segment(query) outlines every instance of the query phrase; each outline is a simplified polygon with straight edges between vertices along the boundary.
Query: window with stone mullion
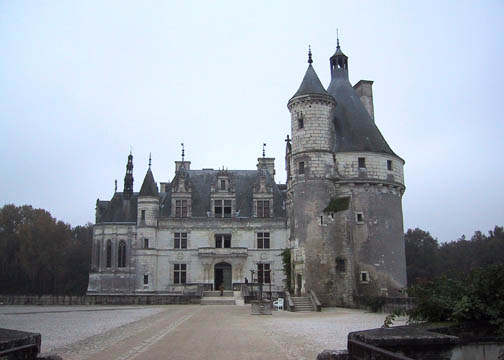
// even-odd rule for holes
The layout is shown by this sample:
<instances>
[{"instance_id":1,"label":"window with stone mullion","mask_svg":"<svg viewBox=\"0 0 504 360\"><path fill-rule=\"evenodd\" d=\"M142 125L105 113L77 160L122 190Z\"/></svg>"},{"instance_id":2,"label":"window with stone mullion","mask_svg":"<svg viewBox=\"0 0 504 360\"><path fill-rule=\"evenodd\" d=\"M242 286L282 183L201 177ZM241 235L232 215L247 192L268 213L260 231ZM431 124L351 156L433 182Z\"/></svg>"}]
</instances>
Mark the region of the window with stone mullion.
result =
<instances>
[{"instance_id":1,"label":"window with stone mullion","mask_svg":"<svg viewBox=\"0 0 504 360\"><path fill-rule=\"evenodd\" d=\"M174 264L174 283L177 284L186 284L186 280L187 264Z\"/></svg>"},{"instance_id":2,"label":"window with stone mullion","mask_svg":"<svg viewBox=\"0 0 504 360\"><path fill-rule=\"evenodd\" d=\"M187 233L175 233L174 236L174 248L179 249L186 249L187 247Z\"/></svg>"},{"instance_id":3,"label":"window with stone mullion","mask_svg":"<svg viewBox=\"0 0 504 360\"><path fill-rule=\"evenodd\" d=\"M270 247L270 233L268 232L261 232L257 233L257 247L260 249L269 249Z\"/></svg>"},{"instance_id":4,"label":"window with stone mullion","mask_svg":"<svg viewBox=\"0 0 504 360\"><path fill-rule=\"evenodd\" d=\"M229 218L231 217L232 209L232 201L230 200L214 200L214 210L215 216L216 218L220 218L224 217L225 218Z\"/></svg>"},{"instance_id":5,"label":"window with stone mullion","mask_svg":"<svg viewBox=\"0 0 504 360\"><path fill-rule=\"evenodd\" d=\"M188 215L188 211L187 200L176 200L175 203L175 216L178 217L187 217Z\"/></svg>"},{"instance_id":6,"label":"window with stone mullion","mask_svg":"<svg viewBox=\"0 0 504 360\"><path fill-rule=\"evenodd\" d=\"M215 247L218 248L231 248L231 235L229 234L216 234L215 237Z\"/></svg>"},{"instance_id":7,"label":"window with stone mullion","mask_svg":"<svg viewBox=\"0 0 504 360\"><path fill-rule=\"evenodd\" d=\"M257 217L264 218L270 217L270 211L269 200L257 200Z\"/></svg>"},{"instance_id":8,"label":"window with stone mullion","mask_svg":"<svg viewBox=\"0 0 504 360\"><path fill-rule=\"evenodd\" d=\"M258 276L258 282L261 283L269 283L271 282L270 269L270 264L265 264L259 263L261 264L257 264L258 268L258 272L257 270Z\"/></svg>"}]
</instances>

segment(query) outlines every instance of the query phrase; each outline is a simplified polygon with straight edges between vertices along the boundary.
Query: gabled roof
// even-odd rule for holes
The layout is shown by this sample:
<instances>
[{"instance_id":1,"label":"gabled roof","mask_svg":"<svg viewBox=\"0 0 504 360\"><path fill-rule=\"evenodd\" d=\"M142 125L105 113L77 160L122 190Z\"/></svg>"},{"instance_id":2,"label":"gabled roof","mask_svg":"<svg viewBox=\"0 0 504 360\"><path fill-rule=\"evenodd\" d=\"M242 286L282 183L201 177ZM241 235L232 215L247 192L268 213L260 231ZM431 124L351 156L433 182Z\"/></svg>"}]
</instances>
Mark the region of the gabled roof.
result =
<instances>
[{"instance_id":1,"label":"gabled roof","mask_svg":"<svg viewBox=\"0 0 504 360\"><path fill-rule=\"evenodd\" d=\"M302 82L299 88L292 98L299 96L311 94L317 94L328 95L327 91L326 91L316 73L312 65L310 63L306 72Z\"/></svg>"},{"instance_id":2,"label":"gabled roof","mask_svg":"<svg viewBox=\"0 0 504 360\"><path fill-rule=\"evenodd\" d=\"M159 194L158 188L153 176L153 174L150 167L149 167L145 176L140 192L139 191L139 196L158 196Z\"/></svg>"}]
</instances>

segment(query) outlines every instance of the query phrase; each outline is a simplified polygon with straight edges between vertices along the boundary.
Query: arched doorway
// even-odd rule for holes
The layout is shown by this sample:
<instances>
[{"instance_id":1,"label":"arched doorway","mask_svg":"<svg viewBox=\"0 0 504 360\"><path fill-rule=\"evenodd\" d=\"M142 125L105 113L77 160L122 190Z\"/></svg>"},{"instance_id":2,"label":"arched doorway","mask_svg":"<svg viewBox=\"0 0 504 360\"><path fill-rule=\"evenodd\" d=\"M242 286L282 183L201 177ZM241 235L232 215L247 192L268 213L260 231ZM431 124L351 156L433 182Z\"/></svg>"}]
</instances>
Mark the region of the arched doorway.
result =
<instances>
[{"instance_id":1,"label":"arched doorway","mask_svg":"<svg viewBox=\"0 0 504 360\"><path fill-rule=\"evenodd\" d=\"M218 291L221 285L224 285L224 290L232 290L232 266L228 263L222 262L214 265L214 289Z\"/></svg>"}]
</instances>

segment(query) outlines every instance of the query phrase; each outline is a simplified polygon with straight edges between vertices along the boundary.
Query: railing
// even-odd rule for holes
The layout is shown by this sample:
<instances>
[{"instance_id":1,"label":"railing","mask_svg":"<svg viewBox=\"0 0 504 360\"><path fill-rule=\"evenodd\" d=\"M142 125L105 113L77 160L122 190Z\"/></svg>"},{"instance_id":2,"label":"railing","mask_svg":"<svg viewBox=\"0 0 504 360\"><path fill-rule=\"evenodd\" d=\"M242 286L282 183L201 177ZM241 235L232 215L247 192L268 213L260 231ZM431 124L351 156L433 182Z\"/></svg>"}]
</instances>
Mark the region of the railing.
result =
<instances>
[{"instance_id":1,"label":"railing","mask_svg":"<svg viewBox=\"0 0 504 360\"><path fill-rule=\"evenodd\" d=\"M348 350L351 359L358 360L415 360L411 358L397 353L396 353L356 340L350 339L348 341Z\"/></svg>"},{"instance_id":2,"label":"railing","mask_svg":"<svg viewBox=\"0 0 504 360\"><path fill-rule=\"evenodd\" d=\"M309 295L311 301L313 305L317 312L321 312L321 308L322 308L320 301L319 302L318 298L313 290L310 290Z\"/></svg>"},{"instance_id":3,"label":"railing","mask_svg":"<svg viewBox=\"0 0 504 360\"><path fill-rule=\"evenodd\" d=\"M244 247L221 248L201 247L198 250L198 255L201 257L248 257L248 248Z\"/></svg>"}]
</instances>

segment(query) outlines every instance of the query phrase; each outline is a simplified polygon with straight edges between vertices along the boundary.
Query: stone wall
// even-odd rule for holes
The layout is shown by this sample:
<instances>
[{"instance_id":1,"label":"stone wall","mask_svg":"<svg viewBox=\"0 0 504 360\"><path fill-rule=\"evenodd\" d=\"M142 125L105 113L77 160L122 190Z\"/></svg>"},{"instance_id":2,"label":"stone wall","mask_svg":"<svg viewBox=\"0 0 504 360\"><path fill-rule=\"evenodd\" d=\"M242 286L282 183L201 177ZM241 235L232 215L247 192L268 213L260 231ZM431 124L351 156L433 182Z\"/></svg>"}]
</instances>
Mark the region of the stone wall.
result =
<instances>
[{"instance_id":1,"label":"stone wall","mask_svg":"<svg viewBox=\"0 0 504 360\"><path fill-rule=\"evenodd\" d=\"M180 294L175 295L96 295L74 296L40 295L42 296L32 295L0 295L0 305L89 305L130 305L134 304L141 305L155 305L178 304L199 304L201 300L200 296L193 294Z\"/></svg>"},{"instance_id":2,"label":"stone wall","mask_svg":"<svg viewBox=\"0 0 504 360\"><path fill-rule=\"evenodd\" d=\"M403 161L400 159L391 155L362 152L346 152L344 153L336 153L336 161L337 171L340 176L346 179L353 178L364 178L377 179L404 184L403 167ZM360 169L358 166L358 158L365 157L366 169ZM388 170L387 165L387 160L392 161L392 170Z\"/></svg>"}]
</instances>

